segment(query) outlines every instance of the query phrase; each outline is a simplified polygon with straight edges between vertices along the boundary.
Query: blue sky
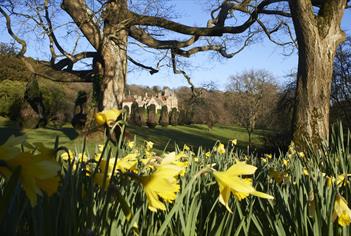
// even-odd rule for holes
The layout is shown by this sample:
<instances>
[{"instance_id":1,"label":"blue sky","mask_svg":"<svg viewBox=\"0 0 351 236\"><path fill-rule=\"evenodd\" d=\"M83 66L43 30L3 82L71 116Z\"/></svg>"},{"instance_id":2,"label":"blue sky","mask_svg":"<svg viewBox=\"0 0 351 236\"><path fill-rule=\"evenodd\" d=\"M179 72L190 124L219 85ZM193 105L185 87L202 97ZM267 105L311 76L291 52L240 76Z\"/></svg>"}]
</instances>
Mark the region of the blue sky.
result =
<instances>
[{"instance_id":1,"label":"blue sky","mask_svg":"<svg viewBox=\"0 0 351 236\"><path fill-rule=\"evenodd\" d=\"M213 59L209 53L200 53L185 61L191 64L190 68L186 68L187 73L191 76L193 83L197 86L213 81L221 89L225 89L229 76L250 69L264 69L272 72L279 84L283 84L286 80L285 76L297 67L297 57L296 52L290 56L284 56L282 48L272 43L264 37L263 39L248 47L243 51L231 59L220 59L222 60ZM205 26L210 13L206 10L208 1L204 0L169 0L175 7L175 14L179 15L177 21L188 25ZM160 72L151 76L147 71L138 71L129 73L127 82L130 84L137 84L151 86L155 85L175 88L181 86L189 86L181 75L174 75L170 68L163 68ZM33 40L28 46L29 47L27 55L36 58L48 58L48 52L47 47L43 48L42 44ZM347 10L342 23L342 27L348 35L351 35L351 10ZM5 29L0 29L0 42L10 42L10 40ZM148 64L153 65L147 55L138 55L135 59ZM67 42L65 46L72 45L67 39L60 39ZM85 45L79 49L85 50L90 47ZM3 19L1 19L0 24L4 24Z\"/></svg>"},{"instance_id":2,"label":"blue sky","mask_svg":"<svg viewBox=\"0 0 351 236\"><path fill-rule=\"evenodd\" d=\"M287 80L285 76L293 70L297 68L298 57L296 52L290 56L284 56L282 48L270 42L267 38L263 37L263 40L248 47L243 51L231 59L223 59L219 61L210 57L208 53L199 54L188 60L194 67L187 70L192 79L193 83L198 86L213 80L220 89L225 89L227 84L228 79L231 75L252 69L263 69L267 70L273 74L279 84L284 84ZM206 4L200 4L207 2L203 0L173 0L176 5L176 10L183 16L177 20L187 24L201 26L205 26L209 15L205 8ZM184 78L180 75L175 75L169 70L164 70L151 76L148 72L139 72L130 74L128 79L129 83L141 84L150 86L155 85L167 86L173 88L181 86L188 86ZM351 35L351 9L347 10L342 23L342 27L348 35Z\"/></svg>"}]
</instances>

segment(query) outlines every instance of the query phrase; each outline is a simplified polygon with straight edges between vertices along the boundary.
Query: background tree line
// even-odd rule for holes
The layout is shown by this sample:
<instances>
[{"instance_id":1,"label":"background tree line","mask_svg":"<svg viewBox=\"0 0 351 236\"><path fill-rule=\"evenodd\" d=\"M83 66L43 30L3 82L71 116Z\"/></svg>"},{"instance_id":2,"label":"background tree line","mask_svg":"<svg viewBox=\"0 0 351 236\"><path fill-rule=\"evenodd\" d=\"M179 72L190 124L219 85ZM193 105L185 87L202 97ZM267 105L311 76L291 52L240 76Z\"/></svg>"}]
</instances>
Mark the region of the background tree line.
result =
<instances>
[{"instance_id":1,"label":"background tree line","mask_svg":"<svg viewBox=\"0 0 351 236\"><path fill-rule=\"evenodd\" d=\"M207 124L210 128L215 124L224 124L229 125L236 124L246 128L249 133L258 128L276 130L280 138L272 137L271 143L273 139L287 142L292 131L291 126L295 101L296 73L292 73L290 81L279 87L270 73L263 70L258 71L248 71L235 75L228 79L225 91L219 90L213 81L199 88L200 93L196 97L188 86L174 89L179 101L179 110L176 116L167 115L168 124L163 120L164 127L170 124L170 119L173 118L173 124ZM19 103L24 99L26 84L31 78L22 64L17 62L16 53L16 48L10 45L1 44L0 51L1 62L0 69L1 74L0 95L0 115L18 119L22 109L28 113L28 105L21 108ZM346 128L351 127L351 38L347 37L346 41L338 48L334 63L334 67L331 100L331 123L342 121ZM74 114L75 99L77 98L77 91L89 91L89 87L83 84L58 84L45 80L39 80L39 86L43 96L46 116L49 121L60 119L61 123L70 122ZM126 95L158 95L166 87L152 86L127 85ZM152 126L158 125L160 121L160 113L155 112L154 122L149 119L146 107L141 113L143 114L139 121L144 125L148 123ZM62 72L55 72L57 77L63 77L68 76ZM43 72L48 70L42 67ZM54 97L63 98L59 100Z\"/></svg>"}]
</instances>

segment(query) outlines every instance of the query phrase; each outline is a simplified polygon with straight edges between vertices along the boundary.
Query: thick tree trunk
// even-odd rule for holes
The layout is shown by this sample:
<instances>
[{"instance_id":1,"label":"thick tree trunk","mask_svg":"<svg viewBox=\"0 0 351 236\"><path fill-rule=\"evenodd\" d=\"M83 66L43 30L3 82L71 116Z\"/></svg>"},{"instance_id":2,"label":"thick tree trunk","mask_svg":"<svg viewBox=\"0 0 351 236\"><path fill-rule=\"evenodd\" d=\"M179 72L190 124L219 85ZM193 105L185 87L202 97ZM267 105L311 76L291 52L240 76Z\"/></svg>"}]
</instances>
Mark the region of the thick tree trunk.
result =
<instances>
[{"instance_id":1,"label":"thick tree trunk","mask_svg":"<svg viewBox=\"0 0 351 236\"><path fill-rule=\"evenodd\" d=\"M104 37L102 45L101 55L102 59L103 75L103 79L101 88L102 92L102 103L103 109L120 108L121 110L124 96L124 92L127 74L127 61L128 27L128 0L114 0L108 2L103 13L104 21L104 26L103 33Z\"/></svg>"},{"instance_id":2,"label":"thick tree trunk","mask_svg":"<svg viewBox=\"0 0 351 236\"><path fill-rule=\"evenodd\" d=\"M103 67L103 76L101 88L102 109L106 109L117 108L122 108L122 104L124 96L124 92L127 74L127 33L119 32L120 39L117 43L113 41L106 39L106 42L104 42L102 51Z\"/></svg>"},{"instance_id":3,"label":"thick tree trunk","mask_svg":"<svg viewBox=\"0 0 351 236\"><path fill-rule=\"evenodd\" d=\"M344 40L345 36L340 28L340 24L346 2L345 0L335 1L325 1L320 8L318 15L314 15L311 1L303 0L291 0L289 2L296 34L299 50L299 56L297 80L296 101L294 113L293 128L293 140L299 149L305 151L308 147L307 142L314 149L319 148L322 141L328 141L329 135L329 122L330 100L333 64L337 46Z\"/></svg>"},{"instance_id":4,"label":"thick tree trunk","mask_svg":"<svg viewBox=\"0 0 351 236\"><path fill-rule=\"evenodd\" d=\"M334 47L330 47L329 40L322 41L314 36L309 39L315 42L306 48L301 47L299 51L299 59L297 79L296 102L294 116L293 139L296 145L303 149L304 149L304 142L307 141L314 146L318 146L323 140L327 141L329 136L329 119L330 101L331 85L333 69L333 64L335 48Z\"/></svg>"}]
</instances>

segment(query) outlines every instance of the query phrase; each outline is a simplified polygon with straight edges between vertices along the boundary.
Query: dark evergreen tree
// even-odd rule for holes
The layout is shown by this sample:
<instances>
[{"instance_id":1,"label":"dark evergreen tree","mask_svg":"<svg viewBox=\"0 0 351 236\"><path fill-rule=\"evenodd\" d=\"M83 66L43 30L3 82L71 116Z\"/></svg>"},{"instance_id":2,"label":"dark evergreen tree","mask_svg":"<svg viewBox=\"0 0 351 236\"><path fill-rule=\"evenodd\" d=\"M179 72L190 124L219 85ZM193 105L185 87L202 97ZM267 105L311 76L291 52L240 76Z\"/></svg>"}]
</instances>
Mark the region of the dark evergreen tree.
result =
<instances>
[{"instance_id":1,"label":"dark evergreen tree","mask_svg":"<svg viewBox=\"0 0 351 236\"><path fill-rule=\"evenodd\" d=\"M138 106L139 107L137 102L134 101L132 104L129 118L129 122L132 124L136 124L138 110Z\"/></svg>"},{"instance_id":2,"label":"dark evergreen tree","mask_svg":"<svg viewBox=\"0 0 351 236\"><path fill-rule=\"evenodd\" d=\"M33 79L27 83L24 98L26 102L28 102L32 109L37 113L39 117L39 121L36 125L36 128L41 127L45 127L47 123L47 119L44 106L42 92L40 91L38 82L35 78Z\"/></svg>"},{"instance_id":3,"label":"dark evergreen tree","mask_svg":"<svg viewBox=\"0 0 351 236\"><path fill-rule=\"evenodd\" d=\"M178 124L181 125L185 125L186 113L184 110L180 110L179 113L178 120Z\"/></svg>"},{"instance_id":4,"label":"dark evergreen tree","mask_svg":"<svg viewBox=\"0 0 351 236\"><path fill-rule=\"evenodd\" d=\"M164 105L163 107L162 105L161 111L159 124L164 127L167 127L169 123L169 120L168 109L166 105Z\"/></svg>"},{"instance_id":5,"label":"dark evergreen tree","mask_svg":"<svg viewBox=\"0 0 351 236\"><path fill-rule=\"evenodd\" d=\"M172 108L172 109L169 116L169 124L173 126L176 126L178 123L179 114L176 108Z\"/></svg>"},{"instance_id":6,"label":"dark evergreen tree","mask_svg":"<svg viewBox=\"0 0 351 236\"><path fill-rule=\"evenodd\" d=\"M156 108L154 104L150 104L152 105L148 106L147 111L148 114L147 125L149 128L155 128L157 124L156 119Z\"/></svg>"},{"instance_id":7,"label":"dark evergreen tree","mask_svg":"<svg viewBox=\"0 0 351 236\"><path fill-rule=\"evenodd\" d=\"M139 113L141 125L142 126L146 125L147 119L147 113L145 107L139 107Z\"/></svg>"}]
</instances>

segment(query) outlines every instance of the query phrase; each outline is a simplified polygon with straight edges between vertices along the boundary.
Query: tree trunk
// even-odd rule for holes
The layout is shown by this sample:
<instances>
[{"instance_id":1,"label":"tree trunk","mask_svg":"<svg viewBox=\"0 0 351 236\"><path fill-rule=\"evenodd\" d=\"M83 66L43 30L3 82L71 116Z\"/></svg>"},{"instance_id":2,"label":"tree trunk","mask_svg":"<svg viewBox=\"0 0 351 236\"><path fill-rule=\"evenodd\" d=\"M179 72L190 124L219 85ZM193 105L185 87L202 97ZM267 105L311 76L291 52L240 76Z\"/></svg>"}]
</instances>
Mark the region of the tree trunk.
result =
<instances>
[{"instance_id":1,"label":"tree trunk","mask_svg":"<svg viewBox=\"0 0 351 236\"><path fill-rule=\"evenodd\" d=\"M333 64L335 48L327 47L330 45L329 40L322 41L317 37L313 37L309 40L314 40L314 44L310 45L307 50L299 49L299 59L297 79L296 102L294 115L293 140L297 146L303 146L304 140L308 141L314 146L319 145L323 140L327 141L329 136L329 122L330 100L331 87L333 68Z\"/></svg>"},{"instance_id":2,"label":"tree trunk","mask_svg":"<svg viewBox=\"0 0 351 236\"><path fill-rule=\"evenodd\" d=\"M127 61L128 27L128 4L127 0L120 0L116 1L109 1L106 5L105 11L103 12L104 24L103 34L104 36L101 53L103 72L103 79L101 89L102 93L102 105L103 109L120 108L121 110L124 96L124 92L127 74Z\"/></svg>"},{"instance_id":3,"label":"tree trunk","mask_svg":"<svg viewBox=\"0 0 351 236\"><path fill-rule=\"evenodd\" d=\"M121 110L124 96L124 92L127 74L127 34L124 32L118 32L120 39L117 43L107 39L103 44L102 54L103 64L103 77L101 87L101 93L102 109L120 108Z\"/></svg>"},{"instance_id":4,"label":"tree trunk","mask_svg":"<svg viewBox=\"0 0 351 236\"><path fill-rule=\"evenodd\" d=\"M322 141L328 141L329 135L329 122L330 100L333 64L337 46L344 40L344 34L340 28L340 24L344 8L346 1L327 1L321 9L317 16L313 14L311 2L304 0L295 0L290 2L291 11L299 48L299 56L297 80L296 99L293 124L293 141L300 150L307 150L307 142L314 149L319 148Z\"/></svg>"}]
</instances>

